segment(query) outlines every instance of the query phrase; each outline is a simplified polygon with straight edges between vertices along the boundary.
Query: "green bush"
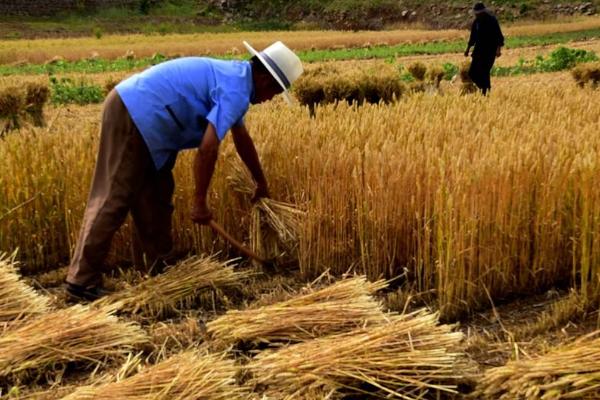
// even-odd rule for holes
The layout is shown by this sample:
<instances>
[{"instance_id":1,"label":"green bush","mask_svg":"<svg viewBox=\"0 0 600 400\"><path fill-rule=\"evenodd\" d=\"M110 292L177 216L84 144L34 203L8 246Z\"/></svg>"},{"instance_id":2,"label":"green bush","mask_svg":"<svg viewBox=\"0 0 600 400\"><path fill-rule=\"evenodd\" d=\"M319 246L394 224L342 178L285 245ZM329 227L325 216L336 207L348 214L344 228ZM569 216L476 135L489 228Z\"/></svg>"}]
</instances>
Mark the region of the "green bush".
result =
<instances>
[{"instance_id":1,"label":"green bush","mask_svg":"<svg viewBox=\"0 0 600 400\"><path fill-rule=\"evenodd\" d=\"M452 80L459 72L459 67L453 63L447 62L448 63L444 63L442 67L444 72L444 79L447 80Z\"/></svg>"},{"instance_id":2,"label":"green bush","mask_svg":"<svg viewBox=\"0 0 600 400\"><path fill-rule=\"evenodd\" d=\"M104 98L104 93L102 88L98 85L87 83L82 80L78 81L68 78L61 78L60 80L53 76L50 77L51 97L51 101L55 104L68 104L72 103L79 104L101 103Z\"/></svg>"},{"instance_id":3,"label":"green bush","mask_svg":"<svg viewBox=\"0 0 600 400\"><path fill-rule=\"evenodd\" d=\"M580 63L599 60L597 56L593 51L588 51L581 49L571 49L564 47L560 47L555 50L546 58L539 56L536 58L535 65L536 69L541 72L554 72L569 69Z\"/></svg>"}]
</instances>

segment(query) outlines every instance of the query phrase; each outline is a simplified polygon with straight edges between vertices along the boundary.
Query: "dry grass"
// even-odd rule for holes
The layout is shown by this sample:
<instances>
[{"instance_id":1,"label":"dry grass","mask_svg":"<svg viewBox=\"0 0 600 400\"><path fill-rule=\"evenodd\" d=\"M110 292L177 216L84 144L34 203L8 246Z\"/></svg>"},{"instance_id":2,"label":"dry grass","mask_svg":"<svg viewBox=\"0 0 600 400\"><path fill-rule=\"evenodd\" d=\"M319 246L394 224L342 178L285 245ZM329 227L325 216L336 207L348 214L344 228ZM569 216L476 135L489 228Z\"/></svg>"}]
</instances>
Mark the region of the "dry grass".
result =
<instances>
[{"instance_id":1,"label":"dry grass","mask_svg":"<svg viewBox=\"0 0 600 400\"><path fill-rule=\"evenodd\" d=\"M243 310L230 310L223 316L207 324L208 332L219 345L227 345L238 342L264 343L283 342L299 342L331 334L337 334L361 327L377 325L386 322L387 318L381 310L381 305L371 296L377 291L386 287L385 281L368 282L365 277L346 279L320 289L309 289L304 293L282 302L266 306L253 307Z\"/></svg>"},{"instance_id":2,"label":"dry grass","mask_svg":"<svg viewBox=\"0 0 600 400\"><path fill-rule=\"evenodd\" d=\"M87 399L102 400L126 399L179 400L207 399L214 400L229 400L243 397L245 392L240 386L236 385L237 366L223 354L212 355L200 350L188 350L155 365L148 366L136 375L120 381L99 386L81 387L63 400L83 400Z\"/></svg>"},{"instance_id":3,"label":"dry grass","mask_svg":"<svg viewBox=\"0 0 600 400\"><path fill-rule=\"evenodd\" d=\"M504 400L525 398L530 400L541 399L597 399L600 395L600 345L599 332L595 332L570 344L559 346L545 355L527 360L512 361L504 366L487 370L478 384L478 391L472 396L482 399L497 399Z\"/></svg>"},{"instance_id":4,"label":"dry grass","mask_svg":"<svg viewBox=\"0 0 600 400\"><path fill-rule=\"evenodd\" d=\"M458 349L463 334L452 331L452 326L438 324L436 315L422 311L415 313L392 317L390 323L375 327L356 330L348 333L321 338L271 351L262 352L246 366L252 375L250 385L260 385L266 388L266 392L284 393L299 398L313 390L341 390L353 393L378 392L378 397L394 397L408 399L418 399L434 391L454 392L456 381L465 374ZM371 386L370 391L364 384Z\"/></svg>"},{"instance_id":5,"label":"dry grass","mask_svg":"<svg viewBox=\"0 0 600 400\"><path fill-rule=\"evenodd\" d=\"M62 364L76 362L89 367L96 367L109 360L124 358L137 346L148 341L147 335L137 325L119 321L113 314L115 309L101 308L92 309L82 306L75 306L52 312L4 330L0 339L0 377L18 377L41 374L48 368L57 368Z\"/></svg>"},{"instance_id":6,"label":"dry grass","mask_svg":"<svg viewBox=\"0 0 600 400\"><path fill-rule=\"evenodd\" d=\"M37 293L29 286L21 280L16 268L15 253L11 256L0 253L0 323L28 318L34 316L40 315L48 311L49 302L47 298Z\"/></svg>"},{"instance_id":7,"label":"dry grass","mask_svg":"<svg viewBox=\"0 0 600 400\"><path fill-rule=\"evenodd\" d=\"M234 271L233 262L219 262L215 257L193 257L167 269L165 273L156 276L124 290L119 291L96 302L99 306L112 304L121 312L135 314L141 314L147 317L157 318L193 305L198 300L200 296L214 289L222 289L242 286L244 280L252 274L247 271Z\"/></svg>"}]
</instances>

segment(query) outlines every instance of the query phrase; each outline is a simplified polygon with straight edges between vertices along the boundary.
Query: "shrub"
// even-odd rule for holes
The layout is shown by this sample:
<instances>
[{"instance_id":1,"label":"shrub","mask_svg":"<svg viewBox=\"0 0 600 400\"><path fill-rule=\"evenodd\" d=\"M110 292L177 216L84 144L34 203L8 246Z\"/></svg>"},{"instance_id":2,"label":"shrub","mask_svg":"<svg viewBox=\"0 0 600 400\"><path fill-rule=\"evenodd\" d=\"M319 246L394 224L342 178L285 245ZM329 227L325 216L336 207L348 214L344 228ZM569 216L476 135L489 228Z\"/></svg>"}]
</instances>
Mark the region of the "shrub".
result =
<instances>
[{"instance_id":1,"label":"shrub","mask_svg":"<svg viewBox=\"0 0 600 400\"><path fill-rule=\"evenodd\" d=\"M535 67L539 72L554 72L572 68L576 65L584 62L597 61L598 59L597 55L592 51L588 51L581 49L571 49L564 47L560 47L555 50L546 58L539 56L536 58Z\"/></svg>"},{"instance_id":2,"label":"shrub","mask_svg":"<svg viewBox=\"0 0 600 400\"><path fill-rule=\"evenodd\" d=\"M77 82L69 78L61 78L60 80L53 76L50 77L51 93L51 98L53 103L58 104L67 104L71 103L82 104L99 103L103 101L104 97L103 89L97 85L87 83L82 80Z\"/></svg>"},{"instance_id":3,"label":"shrub","mask_svg":"<svg viewBox=\"0 0 600 400\"><path fill-rule=\"evenodd\" d=\"M443 67L444 73L444 79L447 80L452 80L459 72L459 67L456 65L448 62L448 63L443 64L442 69Z\"/></svg>"}]
</instances>

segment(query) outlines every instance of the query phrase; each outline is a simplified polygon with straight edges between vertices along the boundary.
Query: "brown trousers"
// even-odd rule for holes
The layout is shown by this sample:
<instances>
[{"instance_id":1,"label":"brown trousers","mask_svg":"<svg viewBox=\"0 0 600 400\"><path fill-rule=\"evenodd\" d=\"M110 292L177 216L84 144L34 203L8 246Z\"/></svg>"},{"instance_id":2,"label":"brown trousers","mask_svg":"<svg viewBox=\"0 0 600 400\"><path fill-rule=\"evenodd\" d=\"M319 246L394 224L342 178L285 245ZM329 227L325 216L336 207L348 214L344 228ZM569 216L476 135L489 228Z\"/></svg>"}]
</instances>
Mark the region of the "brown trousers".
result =
<instances>
[{"instance_id":1,"label":"brown trousers","mask_svg":"<svg viewBox=\"0 0 600 400\"><path fill-rule=\"evenodd\" d=\"M175 161L175 157L160 170L155 169L150 153L144 141L117 92L113 90L106 98L102 119L100 143L94 175L80 233L68 271L67 282L87 287L101 284L103 265L108 254L113 236L123 223L129 211L134 220L133 247L134 263L138 265L143 263L150 266L170 252L172 247L171 222L173 209L172 200L174 181L171 169Z\"/></svg>"}]
</instances>

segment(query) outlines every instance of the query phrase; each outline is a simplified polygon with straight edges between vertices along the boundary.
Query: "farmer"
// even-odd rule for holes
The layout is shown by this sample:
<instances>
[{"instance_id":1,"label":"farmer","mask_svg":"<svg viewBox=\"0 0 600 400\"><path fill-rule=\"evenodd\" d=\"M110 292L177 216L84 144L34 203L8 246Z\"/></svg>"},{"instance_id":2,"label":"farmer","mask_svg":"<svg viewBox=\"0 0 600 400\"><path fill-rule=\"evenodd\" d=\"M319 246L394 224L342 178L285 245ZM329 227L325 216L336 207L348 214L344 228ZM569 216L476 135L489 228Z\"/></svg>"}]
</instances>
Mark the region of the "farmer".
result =
<instances>
[{"instance_id":1,"label":"farmer","mask_svg":"<svg viewBox=\"0 0 600 400\"><path fill-rule=\"evenodd\" d=\"M467 48L464 54L468 58L471 47L474 47L469 75L471 79L481 91L486 96L491 88L490 74L496 58L501 56L501 50L504 45L504 37L497 19L489 9L482 3L475 3L473 10L475 15L475 19L472 25L470 37Z\"/></svg>"},{"instance_id":2,"label":"farmer","mask_svg":"<svg viewBox=\"0 0 600 400\"><path fill-rule=\"evenodd\" d=\"M261 52L255 51L248 43L243 42L253 57L248 61L227 61L194 57L175 59L152 67L123 81L106 98L102 119L100 143L95 171L80 233L70 264L66 281L67 295L75 300L93 300L107 294L102 288L102 267L110 247L112 238L130 211L134 222L134 243L141 247L134 256L134 263L145 261L147 266L160 270L172 248L171 223L174 182L172 171L178 152L184 149L197 148L193 166L195 185L194 200L191 211L191 219L197 224L208 224L212 216L206 201L209 184L215 168L219 145L230 129L237 152L252 174L257 186L254 199L269 196L268 188L256 150L243 119L250 105L265 102L281 92L290 103L288 89L304 70L298 57L281 42L276 42Z\"/></svg>"}]
</instances>

